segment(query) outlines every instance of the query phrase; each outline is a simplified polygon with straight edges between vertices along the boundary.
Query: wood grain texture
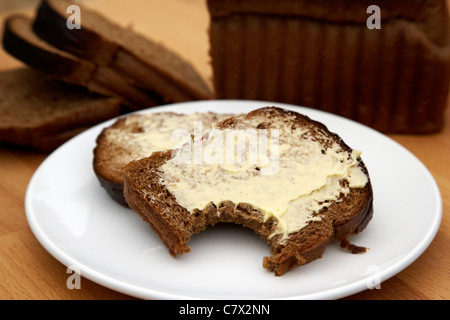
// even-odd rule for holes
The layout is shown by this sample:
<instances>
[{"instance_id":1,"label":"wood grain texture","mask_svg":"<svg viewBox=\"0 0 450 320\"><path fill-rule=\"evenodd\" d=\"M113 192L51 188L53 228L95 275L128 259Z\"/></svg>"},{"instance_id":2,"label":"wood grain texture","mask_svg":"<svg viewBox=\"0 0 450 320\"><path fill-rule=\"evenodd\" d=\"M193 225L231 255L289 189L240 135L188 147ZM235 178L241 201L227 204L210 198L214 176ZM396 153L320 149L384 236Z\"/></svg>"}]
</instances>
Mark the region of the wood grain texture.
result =
<instances>
[{"instance_id":1,"label":"wood grain texture","mask_svg":"<svg viewBox=\"0 0 450 320\"><path fill-rule=\"evenodd\" d=\"M46 153L39 153L12 147L0 146L0 299L135 299L111 290L83 278L81 282L81 290L69 290L65 284L69 275L65 266L52 257L38 242L30 230L25 216L24 199L27 186L34 172L46 157ZM354 300L359 299L450 299L450 293L450 208L450 108L446 108L446 124L442 133L422 136L402 135L391 135L392 138L407 148L425 164L436 180L441 192L444 210L441 226L436 237L425 253L403 271L382 283L380 289L367 290L346 298ZM188 59L211 84L212 73L209 58L209 42L207 32L209 21L205 0L133 0L127 1L128 10L123 11L123 0L104 0L100 1L90 1L87 5L100 11L123 25L130 26L139 32L146 34L168 46ZM0 49L0 69L9 69L22 64ZM5 16L3 12L0 16L0 23Z\"/></svg>"}]
</instances>

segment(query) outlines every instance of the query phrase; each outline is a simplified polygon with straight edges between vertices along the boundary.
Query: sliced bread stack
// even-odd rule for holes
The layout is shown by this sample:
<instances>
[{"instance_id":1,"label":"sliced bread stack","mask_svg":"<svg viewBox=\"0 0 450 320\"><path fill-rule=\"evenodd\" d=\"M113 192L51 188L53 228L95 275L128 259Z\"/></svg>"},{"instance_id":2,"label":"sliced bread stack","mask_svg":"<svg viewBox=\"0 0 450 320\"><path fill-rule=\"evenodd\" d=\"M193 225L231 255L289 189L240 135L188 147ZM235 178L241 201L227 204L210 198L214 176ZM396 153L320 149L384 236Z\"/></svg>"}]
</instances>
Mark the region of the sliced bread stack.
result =
<instances>
[{"instance_id":1,"label":"sliced bread stack","mask_svg":"<svg viewBox=\"0 0 450 320\"><path fill-rule=\"evenodd\" d=\"M116 97L123 100L125 104L132 107L136 106L147 107L153 106L162 103L162 99L154 94L149 93L138 89L134 86L121 75L112 69L107 67L98 67L93 62L81 59L71 54L52 46L37 36L32 29L33 19L22 14L15 14L8 17L4 26L3 47L11 54L34 69L39 70L56 79L72 84L85 87L90 91L108 96Z\"/></svg>"},{"instance_id":2,"label":"sliced bread stack","mask_svg":"<svg viewBox=\"0 0 450 320\"><path fill-rule=\"evenodd\" d=\"M192 65L182 57L152 40L120 26L107 18L83 6L79 2L46 0L42 0L35 15L31 17L23 14L11 14L5 18L2 39L3 49L29 67L2 72L0 76L3 92L0 98L1 115L0 142L16 144L46 151L51 151L76 134L93 125L125 113L167 103L211 98L212 94L208 86ZM67 22L70 15L69 7L73 5L79 6L82 19L81 29L69 28Z\"/></svg>"},{"instance_id":3,"label":"sliced bread stack","mask_svg":"<svg viewBox=\"0 0 450 320\"><path fill-rule=\"evenodd\" d=\"M3 40L5 50L30 66L58 79L85 87L90 91L120 98L133 109L141 109L165 103L204 99L210 99L212 95L208 86L192 65L180 56L162 45L129 29L124 28L105 17L75 2L67 0L43 0L38 8L36 16L32 18L20 15L13 15L7 18ZM71 15L68 9L72 4L80 7L81 17L81 29L69 28L67 22Z\"/></svg>"}]
</instances>

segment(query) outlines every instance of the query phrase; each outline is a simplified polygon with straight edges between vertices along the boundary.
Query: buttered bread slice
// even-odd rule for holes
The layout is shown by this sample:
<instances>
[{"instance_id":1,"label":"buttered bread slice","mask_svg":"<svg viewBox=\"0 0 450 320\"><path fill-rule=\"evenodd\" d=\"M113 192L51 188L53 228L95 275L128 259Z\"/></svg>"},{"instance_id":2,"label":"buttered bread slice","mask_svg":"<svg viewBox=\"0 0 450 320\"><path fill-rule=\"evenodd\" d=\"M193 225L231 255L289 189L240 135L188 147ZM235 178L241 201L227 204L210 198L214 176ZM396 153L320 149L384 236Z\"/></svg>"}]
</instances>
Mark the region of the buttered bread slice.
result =
<instances>
[{"instance_id":1,"label":"buttered bread slice","mask_svg":"<svg viewBox=\"0 0 450 320\"><path fill-rule=\"evenodd\" d=\"M93 169L101 185L113 199L127 207L123 194L123 167L131 161L150 156L153 152L158 151L170 150L184 143L195 129L206 132L214 123L232 116L232 114L223 114L210 112L185 114L169 112L157 112L146 114L131 114L118 119L115 123L103 130L97 139L97 143L94 152Z\"/></svg>"},{"instance_id":2,"label":"buttered bread slice","mask_svg":"<svg viewBox=\"0 0 450 320\"><path fill-rule=\"evenodd\" d=\"M324 125L298 113L274 107L268 107L253 111L246 115L235 116L218 123L200 140L193 140L177 149L155 153L150 157L129 163L124 169L125 175L124 195L128 205L146 220L168 248L171 255L175 256L190 251L188 243L193 235L216 223L225 222L235 223L252 229L269 243L272 256L263 258L263 266L279 277L291 269L309 262L321 256L331 239L339 241L342 247L353 253L364 252L365 248L352 245L347 238L364 229L372 217L373 211L372 205L373 197L370 178L359 152L346 145L339 136L329 131Z\"/></svg>"}]
</instances>

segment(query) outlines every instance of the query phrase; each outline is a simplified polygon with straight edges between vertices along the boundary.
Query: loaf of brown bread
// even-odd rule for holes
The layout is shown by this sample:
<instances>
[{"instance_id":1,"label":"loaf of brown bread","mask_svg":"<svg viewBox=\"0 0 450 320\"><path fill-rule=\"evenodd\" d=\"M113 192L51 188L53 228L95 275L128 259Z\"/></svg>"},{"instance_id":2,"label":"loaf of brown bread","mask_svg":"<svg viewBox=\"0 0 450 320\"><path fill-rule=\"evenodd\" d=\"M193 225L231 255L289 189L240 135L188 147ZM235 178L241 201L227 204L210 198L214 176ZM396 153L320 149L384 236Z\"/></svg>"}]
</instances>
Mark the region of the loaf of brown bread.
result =
<instances>
[{"instance_id":1,"label":"loaf of brown bread","mask_svg":"<svg viewBox=\"0 0 450 320\"><path fill-rule=\"evenodd\" d=\"M0 72L0 142L10 144L28 147L44 151L52 151L66 141L87 128L120 115L121 107L121 100L90 93L84 88L49 79L43 73L23 67Z\"/></svg>"},{"instance_id":2,"label":"loaf of brown bread","mask_svg":"<svg viewBox=\"0 0 450 320\"><path fill-rule=\"evenodd\" d=\"M33 19L23 14L12 14L5 19L3 39L3 46L5 50L15 57L33 68L41 71L56 79L69 83L85 87L90 91L104 95L120 98L127 105L132 109L140 109L155 106L162 103L163 99L155 94L147 91L140 90L132 85L129 79L108 67L99 66L92 62L77 58L71 54L56 48L50 45L37 36L32 29Z\"/></svg>"},{"instance_id":3,"label":"loaf of brown bread","mask_svg":"<svg viewBox=\"0 0 450 320\"><path fill-rule=\"evenodd\" d=\"M201 131L210 129L212 124L232 116L231 114L225 114L209 112L185 114L169 112L156 112L147 114L134 114L125 116L119 119L113 124L103 130L97 139L94 151L93 169L101 185L113 199L124 206L128 206L124 198L123 191L124 180L123 175L123 167L131 161L150 156L153 152L169 150L184 142L196 128ZM186 130L184 135L177 137L177 130Z\"/></svg>"},{"instance_id":4,"label":"loaf of brown bread","mask_svg":"<svg viewBox=\"0 0 450 320\"><path fill-rule=\"evenodd\" d=\"M91 61L100 66L107 67L133 80L135 86L161 96L167 102L179 102L191 100L210 99L212 95L208 85L191 64L179 55L160 44L131 30L118 25L102 15L76 2L65 0L43 0L38 10L33 28L37 35L52 45L85 60ZM67 8L74 4L80 7L81 17L81 28L68 29L67 21L71 14L67 12Z\"/></svg>"},{"instance_id":5,"label":"loaf of brown bread","mask_svg":"<svg viewBox=\"0 0 450 320\"><path fill-rule=\"evenodd\" d=\"M357 151L353 150L342 141L339 136L329 131L326 126L298 113L274 107L268 107L253 111L246 115L232 117L220 122L200 140L203 158L201 162L191 161L200 154L195 154L196 142L188 143L178 149L154 153L149 157L129 163L124 169L125 174L124 195L129 206L143 218L160 238L174 257L190 251L188 243L192 236L210 226L223 222L239 224L253 230L268 243L272 256L263 258L263 266L279 277L294 268L321 257L331 239L339 241L341 246L353 253L362 252L366 249L349 243L348 237L360 232L368 225L373 213L373 194L368 172ZM259 153L257 158L252 157L255 151L251 146L252 133L266 135L270 161ZM232 143L223 150L211 148L220 141L223 133L234 133L229 142L244 137L244 150ZM220 161L222 155L227 154L231 150L235 151L234 160L244 155L244 161ZM266 143L258 137L258 151Z\"/></svg>"},{"instance_id":6,"label":"loaf of brown bread","mask_svg":"<svg viewBox=\"0 0 450 320\"><path fill-rule=\"evenodd\" d=\"M320 109L350 118L384 132L409 133L427 133L439 131L444 124L444 112L449 91L450 75L450 33L449 14L446 0L378 0L374 1L330 0L311 1L305 0L207 0L211 20L209 30L215 92L218 99L251 99L283 102ZM369 28L374 12L371 5L379 6L379 28Z\"/></svg>"}]
</instances>

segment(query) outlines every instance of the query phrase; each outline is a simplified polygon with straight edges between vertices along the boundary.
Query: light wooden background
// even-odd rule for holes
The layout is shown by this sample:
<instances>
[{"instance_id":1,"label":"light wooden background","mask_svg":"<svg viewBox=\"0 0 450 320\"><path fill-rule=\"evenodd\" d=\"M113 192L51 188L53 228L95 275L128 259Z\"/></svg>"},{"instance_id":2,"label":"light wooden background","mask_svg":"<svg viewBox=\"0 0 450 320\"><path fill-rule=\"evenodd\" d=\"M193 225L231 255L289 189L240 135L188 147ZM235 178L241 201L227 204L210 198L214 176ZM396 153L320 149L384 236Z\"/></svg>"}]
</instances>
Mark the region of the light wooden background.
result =
<instances>
[{"instance_id":1,"label":"light wooden background","mask_svg":"<svg viewBox=\"0 0 450 320\"><path fill-rule=\"evenodd\" d=\"M46 157L46 154L0 146L0 299L134 299L82 278L82 290L69 290L66 286L67 277L66 268L51 256L38 242L30 231L25 215L24 200L27 185L35 170ZM390 136L415 154L429 169L438 183L443 199L444 209L441 227L433 242L423 255L410 266L392 278L382 283L380 289L368 290L352 296L347 299L450 299L450 293L450 170L450 107L446 114L447 125L442 133L424 136L394 135ZM180 53L194 64L202 75L210 81L212 72L209 61L207 28L209 21L205 0L132 0L126 1L127 10L124 10L124 0L89 1L89 6L102 12L123 25L130 25L138 31L148 35ZM21 65L18 61L8 55L0 49L0 69L6 69ZM6 13L0 13L0 23Z\"/></svg>"}]
</instances>

